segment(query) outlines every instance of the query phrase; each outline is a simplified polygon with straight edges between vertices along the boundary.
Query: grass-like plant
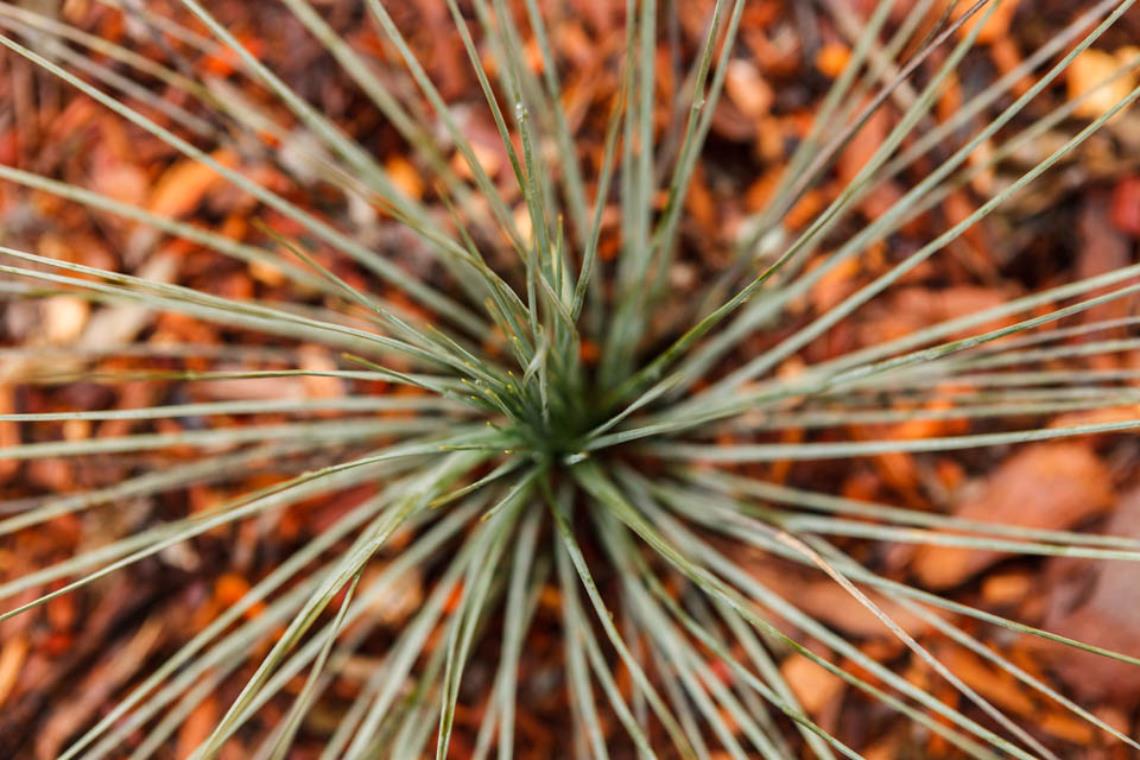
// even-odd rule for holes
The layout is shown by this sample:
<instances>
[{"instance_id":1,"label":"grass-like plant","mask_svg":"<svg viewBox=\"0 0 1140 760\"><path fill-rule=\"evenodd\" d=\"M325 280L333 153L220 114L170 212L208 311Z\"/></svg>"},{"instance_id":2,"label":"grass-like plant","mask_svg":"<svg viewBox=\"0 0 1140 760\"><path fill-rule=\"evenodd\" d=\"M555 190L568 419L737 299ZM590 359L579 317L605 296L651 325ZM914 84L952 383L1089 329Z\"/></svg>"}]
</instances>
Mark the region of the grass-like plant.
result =
<instances>
[{"instance_id":1,"label":"grass-like plant","mask_svg":"<svg viewBox=\"0 0 1140 760\"><path fill-rule=\"evenodd\" d=\"M628 0L608 12L624 21L624 46L600 54L614 85L585 100L565 88L574 67L557 40L570 8L542 0L446 0L455 36L482 92L443 93L399 22L410 4L365 0L351 20L375 33L349 35L310 0L284 0L253 11L303 27L399 144L423 189L414 193L361 135L298 94L216 16L226 2L99 0L91 14L121 19L160 54L8 4L0 6L0 45L119 118L136 134L212 171L250 200L246 231L216 230L15 166L0 166L0 180L61 201L234 260L267 283L256 298L233 298L177 283L171 257L114 255L115 265L0 247L0 291L10 305L63 295L92 303L98 339L5 349L0 383L19 388L139 382L167 388L136 409L2 413L23 435L0 451L0 462L86 457L124 476L75 493L25 497L5 504L0 533L16 553L22 538L71 515L124 526L68 558L0 578L5 621L77 592L96 600L106 577L239 525L263 526L340 494L334 519L309 528L240 595L71 737L62 758L166 755L181 725L212 692L242 683L192 757L211 758L271 705L274 717L255 758L285 758L363 647L380 653L323 736L322 758L449 756L461 703L481 710L469 734L474 758L516 753L518 702L552 675L521 667L537 618L559 612L563 666L553 684L566 692L574 730L561 754L583 756L859 757L803 708L779 663L794 652L968 757L1059 757L1049 740L976 690L895 616L906 616L1134 750L1137 740L987 644L996 630L1058 642L1136 667L1139 659L1061 636L888 576L859 547L895 543L1121 562L1140 560L1140 538L1003 525L839 497L830 483L782 484L765 465L996 447L1139 428L1130 414L1046 426L1060 413L1135 406L1134 374L1088 369L1087 357L1137 348L1135 338L1098 338L1136 318L1072 319L1137 292L1137 265L1066 282L820 362L791 361L1081 147L1140 96L1136 88L1093 118L1076 118L1083 104L1132 75L1138 61L1125 61L1094 89L1057 105L1056 90L1067 68L1131 8L1131 0L1091 2L1049 42L938 119L932 109L1001 2L879 2L865 20L837 1L818 5L851 39L851 52L762 211L742 225L724 264L678 294L669 272L696 254L680 232L749 3L711 0L696 47L677 44L677 3ZM740 561L749 552L825 575L863 608L932 676L960 697L952 704L881 662ZM800 304L815 286L968 186L983 195L976 207L809 319ZM798 231L784 221L869 119L890 108L894 124L838 194ZM341 391L305 397L194 401L195 387L299 378L330 382ZM218 326L226 344L135 342L151 318L169 312ZM111 512L202 486L229 495L198 510L114 523ZM910 419L961 420L965 434L852 440L847 429ZM382 631L375 609L414 573L427 594L395 631ZM884 183L901 180L905 189L864 226L854 211ZM490 150L467 130L471 108L489 115L501 144ZM67 424L99 425L121 420L123 435L63 435ZM677 76L665 105L659 62L672 55ZM475 658L482 668L475 694L463 680ZM267 163L296 184L242 168ZM398 225L406 232L394 245L373 234ZM204 61L227 61L234 73L213 74ZM1014 166L1001 182L977 181ZM1029 165L1010 161L1038 147Z\"/></svg>"}]
</instances>

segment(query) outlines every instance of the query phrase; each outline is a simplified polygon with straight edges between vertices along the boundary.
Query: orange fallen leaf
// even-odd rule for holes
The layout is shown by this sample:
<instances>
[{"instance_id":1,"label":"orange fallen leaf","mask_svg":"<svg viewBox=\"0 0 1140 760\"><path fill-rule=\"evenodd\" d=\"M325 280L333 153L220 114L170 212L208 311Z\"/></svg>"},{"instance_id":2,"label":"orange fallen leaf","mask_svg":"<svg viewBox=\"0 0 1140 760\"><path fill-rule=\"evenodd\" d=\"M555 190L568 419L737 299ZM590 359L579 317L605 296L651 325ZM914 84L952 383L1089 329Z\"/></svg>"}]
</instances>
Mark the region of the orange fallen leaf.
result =
<instances>
[{"instance_id":1,"label":"orange fallen leaf","mask_svg":"<svg viewBox=\"0 0 1140 760\"><path fill-rule=\"evenodd\" d=\"M236 573L226 573L218 578L215 584L215 596L221 604L228 607L236 603L250 590L250 586L244 577Z\"/></svg>"},{"instance_id":2,"label":"orange fallen leaf","mask_svg":"<svg viewBox=\"0 0 1140 760\"><path fill-rule=\"evenodd\" d=\"M816 56L815 63L816 68L824 75L833 79L838 77L846 68L850 60L851 52L846 45L836 42L829 42L821 47Z\"/></svg>"},{"instance_id":3,"label":"orange fallen leaf","mask_svg":"<svg viewBox=\"0 0 1140 760\"><path fill-rule=\"evenodd\" d=\"M397 626L407 620L409 616L423 604L424 594L424 579L421 571L416 567L401 574L387 583L379 595L371 595L367 609L382 625ZM371 587L382 571L383 567L373 567L367 571L362 581L363 587Z\"/></svg>"},{"instance_id":4,"label":"orange fallen leaf","mask_svg":"<svg viewBox=\"0 0 1140 760\"><path fill-rule=\"evenodd\" d=\"M502 157L499 152L491 148L476 142L471 144L471 151L475 160L487 176L494 177L502 166ZM461 153L457 151L453 157L451 164L453 169L464 179L473 180L475 176L475 171L466 157Z\"/></svg>"},{"instance_id":5,"label":"orange fallen leaf","mask_svg":"<svg viewBox=\"0 0 1140 760\"><path fill-rule=\"evenodd\" d=\"M941 657L943 663L962 681L997 706L1022 716L1030 716L1034 714L1035 704L1021 684L1011 675L985 662L978 656L964 649L956 647L947 650Z\"/></svg>"},{"instance_id":6,"label":"orange fallen leaf","mask_svg":"<svg viewBox=\"0 0 1140 760\"><path fill-rule=\"evenodd\" d=\"M1090 48L1083 51L1074 59L1066 70L1066 81L1069 100L1073 100L1088 95L1073 112L1076 116L1088 119L1096 119L1108 112L1121 100L1125 98L1134 87L1134 75L1126 74L1108 82L1122 65L1122 61L1114 54L1101 50Z\"/></svg>"},{"instance_id":7,"label":"orange fallen leaf","mask_svg":"<svg viewBox=\"0 0 1140 760\"><path fill-rule=\"evenodd\" d=\"M836 172L842 184L846 186L853 181L875 153L882 145L890 129L891 118L889 112L883 109L877 109L854 135L840 154L836 162Z\"/></svg>"},{"instance_id":8,"label":"orange fallen leaf","mask_svg":"<svg viewBox=\"0 0 1140 760\"><path fill-rule=\"evenodd\" d=\"M96 169L93 174L92 181L95 188L116 200L133 205L139 204L145 200L149 184L146 173L140 168L131 164L103 162Z\"/></svg>"},{"instance_id":9,"label":"orange fallen leaf","mask_svg":"<svg viewBox=\"0 0 1140 760\"><path fill-rule=\"evenodd\" d=\"M424 184L419 171L414 165L402 156L394 156L387 161L386 169L393 183L408 197L417 200L423 199Z\"/></svg>"},{"instance_id":10,"label":"orange fallen leaf","mask_svg":"<svg viewBox=\"0 0 1140 760\"><path fill-rule=\"evenodd\" d=\"M1004 38L1008 35L1013 18L1017 11L1020 0L1004 0L1004 2L984 5L958 30L959 36L965 38L979 23L983 25L978 33L976 40L978 45L984 45L992 43ZM973 3L954 2L952 8L954 18L958 18L964 13L973 7Z\"/></svg>"},{"instance_id":11,"label":"orange fallen leaf","mask_svg":"<svg viewBox=\"0 0 1140 760\"><path fill-rule=\"evenodd\" d=\"M829 271L825 273L813 287L808 296L814 309L820 313L826 312L838 304L855 290L859 283L856 278L862 268L862 262L857 256L843 260Z\"/></svg>"},{"instance_id":12,"label":"orange fallen leaf","mask_svg":"<svg viewBox=\"0 0 1140 760\"><path fill-rule=\"evenodd\" d=\"M1087 746L1092 740L1095 734L1094 729L1089 723L1077 717L1063 713L1055 712L1046 714L1040 718L1038 724L1043 731L1053 736L1081 746Z\"/></svg>"},{"instance_id":13,"label":"orange fallen leaf","mask_svg":"<svg viewBox=\"0 0 1140 760\"><path fill-rule=\"evenodd\" d=\"M15 636L6 641L0 651L0 706L2 706L13 691L23 667L28 650L27 640L22 636Z\"/></svg>"},{"instance_id":14,"label":"orange fallen leaf","mask_svg":"<svg viewBox=\"0 0 1140 760\"><path fill-rule=\"evenodd\" d=\"M1004 37L993 41L990 47L990 55L997 69L1001 74L1005 75L1014 70L1020 65L1023 59L1017 44L1011 37ZM1028 76L1024 76L1015 82L1011 90L1012 94L1019 97L1025 93L1032 85L1033 79Z\"/></svg>"},{"instance_id":15,"label":"orange fallen leaf","mask_svg":"<svg viewBox=\"0 0 1140 760\"><path fill-rule=\"evenodd\" d=\"M1018 603L1029 594L1033 586L1033 580L1029 575L1022 573L989 574L985 579L982 586L982 597L989 605L1006 605Z\"/></svg>"},{"instance_id":16,"label":"orange fallen leaf","mask_svg":"<svg viewBox=\"0 0 1140 760\"><path fill-rule=\"evenodd\" d=\"M832 580L811 571L806 571L780 563L761 561L750 561L746 555L735 560L748 572L784 598L791 600L807 614L846 634L868 639L894 637L885 624L862 602ZM865 592L869 600L898 626L914 637L921 635L931 628L929 624L900 605L873 592Z\"/></svg>"},{"instance_id":17,"label":"orange fallen leaf","mask_svg":"<svg viewBox=\"0 0 1140 760\"><path fill-rule=\"evenodd\" d=\"M1140 405L1128 405L1130 406L1113 407L1068 413L1058 416L1049 423L1048 427L1053 429L1087 425L1094 425L1131 422L1140 420Z\"/></svg>"},{"instance_id":18,"label":"orange fallen leaf","mask_svg":"<svg viewBox=\"0 0 1140 760\"><path fill-rule=\"evenodd\" d=\"M345 395L344 381L336 377L315 374L302 377L302 383L308 397L324 399L341 397ZM334 359L326 349L313 345L306 345L299 350L301 368L307 371L317 373L322 372L331 373L336 371L337 365Z\"/></svg>"},{"instance_id":19,"label":"orange fallen leaf","mask_svg":"<svg viewBox=\"0 0 1140 760\"><path fill-rule=\"evenodd\" d=\"M729 65L726 73L725 90L732 103L747 117L758 118L769 112L775 96L773 90L753 63L742 59L735 59Z\"/></svg>"},{"instance_id":20,"label":"orange fallen leaf","mask_svg":"<svg viewBox=\"0 0 1140 760\"><path fill-rule=\"evenodd\" d=\"M20 432L18 423L10 421L0 421L0 449L14 447L20 444ZM16 412L14 401L14 395L11 387L0 383L0 414L11 414ZM0 460L0 483L6 481L18 470L20 465L18 460Z\"/></svg>"},{"instance_id":21,"label":"orange fallen leaf","mask_svg":"<svg viewBox=\"0 0 1140 760\"><path fill-rule=\"evenodd\" d=\"M781 674L808 715L817 716L842 692L845 682L804 655L796 652L787 658L780 666Z\"/></svg>"},{"instance_id":22,"label":"orange fallen leaf","mask_svg":"<svg viewBox=\"0 0 1140 760\"><path fill-rule=\"evenodd\" d=\"M717 203L705 180L704 172L698 167L693 176L693 183L689 188L684 202L685 208L693 222L702 230L714 234L718 227L718 216Z\"/></svg>"},{"instance_id":23,"label":"orange fallen leaf","mask_svg":"<svg viewBox=\"0 0 1140 760\"><path fill-rule=\"evenodd\" d=\"M43 319L42 328L44 337L47 342L54 345L62 345L72 343L79 338L87 324L91 310L90 302L82 298L71 296L55 296L43 301Z\"/></svg>"},{"instance_id":24,"label":"orange fallen leaf","mask_svg":"<svg viewBox=\"0 0 1140 760\"><path fill-rule=\"evenodd\" d=\"M465 589L463 583L461 582L455 585L449 594L447 599L444 604L444 612L450 615L457 610L463 598Z\"/></svg>"},{"instance_id":25,"label":"orange fallen leaf","mask_svg":"<svg viewBox=\"0 0 1140 760\"><path fill-rule=\"evenodd\" d=\"M1110 471L1087 447L1078 443L1067 442L1030 445L1001 464L986 480L979 495L954 509L956 516L972 520L1042 529L1066 529L1107 508L1113 501ZM927 545L917 549L911 569L924 586L939 589L956 586L1006 556L1000 552L959 547Z\"/></svg>"},{"instance_id":26,"label":"orange fallen leaf","mask_svg":"<svg viewBox=\"0 0 1140 760\"><path fill-rule=\"evenodd\" d=\"M190 159L186 159L175 164L164 172L155 185L147 205L149 211L160 216L177 218L185 216L194 210L210 190L225 180L208 165ZM227 149L221 149L212 153L212 158L224 166L232 169L237 163L237 155Z\"/></svg>"},{"instance_id":27,"label":"orange fallen leaf","mask_svg":"<svg viewBox=\"0 0 1140 760\"><path fill-rule=\"evenodd\" d=\"M826 201L821 191L813 188L807 191L789 210L784 218L784 225L789 229L794 231L806 227L824 207Z\"/></svg>"},{"instance_id":28,"label":"orange fallen leaf","mask_svg":"<svg viewBox=\"0 0 1140 760\"><path fill-rule=\"evenodd\" d=\"M221 716L217 700L212 695L208 697L198 704L183 723L179 731L175 755L180 760L190 757L196 748L207 740Z\"/></svg>"}]
</instances>

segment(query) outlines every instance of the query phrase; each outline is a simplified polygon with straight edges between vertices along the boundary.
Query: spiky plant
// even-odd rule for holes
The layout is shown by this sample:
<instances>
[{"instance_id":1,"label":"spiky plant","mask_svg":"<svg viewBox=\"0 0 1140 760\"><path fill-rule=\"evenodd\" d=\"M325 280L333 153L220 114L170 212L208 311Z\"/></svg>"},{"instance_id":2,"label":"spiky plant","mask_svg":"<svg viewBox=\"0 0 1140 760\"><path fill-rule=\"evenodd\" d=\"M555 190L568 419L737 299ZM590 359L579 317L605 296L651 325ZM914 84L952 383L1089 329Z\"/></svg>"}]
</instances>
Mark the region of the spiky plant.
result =
<instances>
[{"instance_id":1,"label":"spiky plant","mask_svg":"<svg viewBox=\"0 0 1140 760\"><path fill-rule=\"evenodd\" d=\"M822 461L997 447L1140 428L1131 411L1050 425L1062 412L1135 409L1134 372L1091 368L1088 358L1137 348L1135 339L1097 337L1136 324L1133 315L1075 319L1136 293L1136 265L1044 283L1040 290L833 356L810 350L881 295L1121 118L1140 89L1085 117L1081 108L1131 78L1135 59L1067 102L1055 93L1065 71L1131 8L1131 0L1090 1L1051 40L938 118L933 109L1002 3L879 2L865 18L840 1L795 7L848 36L852 49L761 211L720 241L686 234L686 198L703 165L724 162L725 146L705 150L724 86L741 51L746 1L597 3L599 20L622 23L621 43L592 51L593 69L570 55L576 4L446 0L454 36L427 41L407 3L283 0L246 9L272 29L303 30L324 49L317 76L284 58L276 75L252 35L216 18L241 4L187 0L65 3L79 26L8 3L0 8L6 59L76 124L107 108L141 152L184 166L169 179L243 197L238 222L215 228L189 222L183 208L125 200L121 186L83 186L38 174L17 141L0 172L7 189L1 269L9 320L90 305L85 331L54 339L33 328L4 353L0 386L16 390L0 463L91 462L62 492L9 499L3 508L5 625L19 625L66 595L78 594L95 621L100 600L158 583L140 568L175 567L183 579L213 578L231 564L257 578L191 627L180 609L195 597L149 598L132 607L149 675L108 675L107 695L66 738L65 758L169 755L181 726L215 692L226 702L192 757L216 757L235 736L261 736L255 758L279 758L319 738L322 758L449 756L460 736L474 758L520 752L519 700L564 693L574 727L554 755L727 757L859 756L842 734L805 709L780 664L794 652L849 686L851 710L878 704L969 757L1058 757L1042 733L971 687L946 658L954 646L975 653L1042 702L1056 704L1134 750L1138 741L1009 658L993 632L1055 641L1136 667L1138 658L1089 645L909 583L881 565L883 544L928 544L994 553L1136 562L1140 538L1006 525L838 496ZM927 688L876 658L799 596L811 572L825 575L946 690ZM806 226L786 222L866 123L888 112L890 127ZM38 254L13 247L55 218L98 220L105 240L86 251L41 245ZM880 247L963 191L978 201L918 247ZM476 92L436 83L422 56L449 47L475 72ZM40 568L20 556L77 521L94 537ZM839 297L814 309L803 301L826 278L872 255L880 258ZM850 432L907 420L954 420L958 433L874 438ZM392 627L384 616L410 577L426 595ZM69 410L105 387L135 394L118 409ZM535 630L558 613L561 652L538 657ZM256 557L266 532L293 524L288 553ZM93 142L58 135L71 160L89 168ZM167 619L194 631L178 645L151 646ZM783 583L751 569L756 561L806 568ZM863 221L857 209L887 186L904 187ZM12 89L0 128L26 135ZM220 285L230 271L257 287L244 295ZM30 398L55 398L55 412L17 409ZM697 284L671 280L678 266L700 267Z\"/></svg>"}]
</instances>

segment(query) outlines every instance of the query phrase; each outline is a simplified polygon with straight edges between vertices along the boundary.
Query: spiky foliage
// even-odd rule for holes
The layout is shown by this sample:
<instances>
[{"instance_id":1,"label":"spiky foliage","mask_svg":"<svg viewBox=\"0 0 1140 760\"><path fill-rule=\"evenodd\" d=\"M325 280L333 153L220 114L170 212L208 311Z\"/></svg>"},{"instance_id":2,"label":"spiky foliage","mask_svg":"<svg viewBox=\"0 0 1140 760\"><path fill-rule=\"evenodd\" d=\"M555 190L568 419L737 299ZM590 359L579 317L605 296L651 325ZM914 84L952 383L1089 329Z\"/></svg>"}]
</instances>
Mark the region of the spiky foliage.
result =
<instances>
[{"instance_id":1,"label":"spiky foliage","mask_svg":"<svg viewBox=\"0 0 1140 760\"><path fill-rule=\"evenodd\" d=\"M5 384L159 381L178 389L267 378L332 378L353 392L325 397L177 403L116 411L3 414L33 432L64 422L204 420L201 429L21 443L0 450L0 460L133 456L130 476L82 493L25 499L7 508L0 534L19 537L65 515L107 515L131 502L209 484L232 495L180 519L151 522L0 585L11 619L217 529L271 519L317 497L346 493L336 521L315 532L71 741L64 758L155 755L207 694L244 674L244 684L193 757L210 758L270 703L280 716L257 757L285 757L306 720L378 627L374 610L408 572L421 571L430 593L396 633L332 730L322 757L448 756L466 668L476 650L498 657L474 735L476 757L514 754L521 663L543 588L556 581L576 753L599 757L624 744L650 756L731 757L858 756L804 711L776 663L793 651L973 757L1056 757L1035 733L976 692L891 616L906 613L1133 749L1140 744L983 643L994 629L1057 641L1135 666L1139 662L884 577L847 538L1131 562L1140 557L1136 539L1003 526L844 498L767 481L763 464L981 448L1140 428L1140 418L1035 428L1055 413L1135 404L1130 377L1056 363L1134 347L1134 341L1095 341L1096 332L1134 323L1132 318L1069 325L1066 319L1135 293L1136 266L1058 285L819 363L786 363L1067 157L1138 97L1137 89L1091 122L1070 119L1082 99L1043 111L1027 108L1134 3L1092 2L1061 34L939 123L930 118L936 100L1000 2L916 3L899 24L888 23L896 2L882 0L864 23L839 2L820 4L852 38L852 53L762 212L746 224L722 271L678 302L670 297L669 267L680 257L684 207L737 45L744 0L711 1L698 48L679 52L671 125L659 124L659 57L678 7L649 0L624 4L625 44L605 61L616 82L601 103L569 98L561 83L573 67L552 42L566 9L536 0L447 0L457 37L483 93L444 94L421 63L389 3L365 0L359 22L378 30L386 60L341 34L309 0L281 1L402 140L429 187L416 194L362 143L273 72L198 0L163 3L100 0L167 48L165 61L11 5L0 6L0 45L248 195L262 234L260 246L12 166L0 166L0 179L210 250L283 282L271 299L235 299L172 283L170 262L159 256L112 271L3 247L3 295L17 301L67 294L140 327L148 314L177 313L225 327L234 345L78 345L56 354L6 350ZM825 310L776 333L786 311L826 277L1042 136L1068 124L1071 134L986 195L976 209ZM745 548L826 574L962 699L955 708L881 663L738 562ZM834 200L798 233L782 221L870 117L896 108L895 126ZM987 420L986 432L907 439L846 440L845 426L913 418ZM277 183L239 169L241 155L269 162L357 212L330 220ZM851 212L876 189L935 150L940 160L863 228ZM456 103L489 111L508 169L495 177ZM400 224L419 262L353 227L360 218ZM202 72L204 59L231 61L257 98ZM336 353L336 364L314 366L305 351L318 344ZM253 486L247 473L267 466L279 477ZM1064 341L1079 331L1095 338L1076 347ZM590 130L596 154L576 150ZM1131 60L1102 84L1129 74Z\"/></svg>"}]
</instances>

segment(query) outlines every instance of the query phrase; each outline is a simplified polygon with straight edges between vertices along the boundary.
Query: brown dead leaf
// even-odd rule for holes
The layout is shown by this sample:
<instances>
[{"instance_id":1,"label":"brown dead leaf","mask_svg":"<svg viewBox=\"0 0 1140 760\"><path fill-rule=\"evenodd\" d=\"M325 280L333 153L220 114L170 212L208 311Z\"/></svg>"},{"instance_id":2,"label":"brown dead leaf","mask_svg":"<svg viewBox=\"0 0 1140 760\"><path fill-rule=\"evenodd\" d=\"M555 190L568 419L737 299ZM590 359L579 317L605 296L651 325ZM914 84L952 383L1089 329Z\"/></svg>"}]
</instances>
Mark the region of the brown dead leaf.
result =
<instances>
[{"instance_id":1,"label":"brown dead leaf","mask_svg":"<svg viewBox=\"0 0 1140 760\"><path fill-rule=\"evenodd\" d=\"M1085 196L1078 219L1078 233L1080 245L1075 274L1075 279L1087 279L1123 268L1132 262L1132 242L1112 225L1110 197L1102 193L1090 192ZM1085 323L1090 323L1126 317L1132 310L1135 298L1125 297L1094 306L1083 313L1081 318ZM1090 292L1089 297L1100 296L1113 288ZM1116 334L1098 333L1096 339L1120 336Z\"/></svg>"},{"instance_id":2,"label":"brown dead leaf","mask_svg":"<svg viewBox=\"0 0 1140 760\"><path fill-rule=\"evenodd\" d=\"M1062 559L1051 562L1050 576L1066 575L1050 586L1050 608L1045 627L1060 634L1106 649L1140 658L1140 592L1135 565L1129 562L1075 561ZM1133 705L1140 696L1140 668L1101 656L1042 641L1039 645L1049 664L1083 701L1108 700ZM1107 535L1140 539L1140 490L1134 490L1122 498L1103 532Z\"/></svg>"},{"instance_id":3,"label":"brown dead leaf","mask_svg":"<svg viewBox=\"0 0 1140 760\"><path fill-rule=\"evenodd\" d=\"M1117 184L1112 195L1111 218L1112 222L1117 230L1133 238L1140 238L1140 175L1122 178Z\"/></svg>"},{"instance_id":4,"label":"brown dead leaf","mask_svg":"<svg viewBox=\"0 0 1140 760\"><path fill-rule=\"evenodd\" d=\"M1037 444L1027 447L1008 459L986 478L978 495L957 506L954 514L965 519L1042 529L1066 529L1102 511L1112 503L1113 495L1109 470L1088 447L1077 442ZM960 584L1007 555L998 552L946 546L923 546L915 554L911 568L922 584L929 588L942 589Z\"/></svg>"}]
</instances>

